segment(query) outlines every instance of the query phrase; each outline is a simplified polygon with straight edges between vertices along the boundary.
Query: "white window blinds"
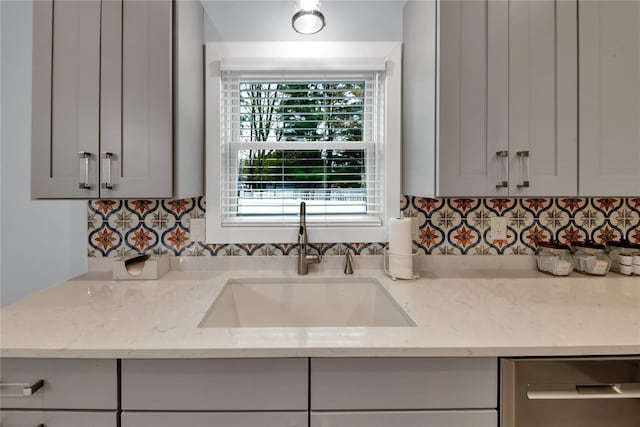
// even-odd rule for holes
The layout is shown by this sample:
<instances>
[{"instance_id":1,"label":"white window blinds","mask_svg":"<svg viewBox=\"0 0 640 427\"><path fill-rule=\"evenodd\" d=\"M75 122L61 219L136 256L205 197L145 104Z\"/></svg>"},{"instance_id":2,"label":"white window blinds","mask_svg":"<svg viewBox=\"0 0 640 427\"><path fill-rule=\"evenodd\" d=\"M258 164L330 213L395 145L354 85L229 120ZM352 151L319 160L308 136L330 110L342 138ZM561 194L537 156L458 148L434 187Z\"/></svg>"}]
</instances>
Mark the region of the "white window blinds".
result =
<instances>
[{"instance_id":1,"label":"white window blinds","mask_svg":"<svg viewBox=\"0 0 640 427\"><path fill-rule=\"evenodd\" d=\"M383 119L384 71L349 72L333 71L243 71L223 70L221 84L221 160L222 164L221 201L222 224L257 223L292 223L297 221L300 201L306 201L308 220L314 222L381 223L384 197Z\"/></svg>"}]
</instances>

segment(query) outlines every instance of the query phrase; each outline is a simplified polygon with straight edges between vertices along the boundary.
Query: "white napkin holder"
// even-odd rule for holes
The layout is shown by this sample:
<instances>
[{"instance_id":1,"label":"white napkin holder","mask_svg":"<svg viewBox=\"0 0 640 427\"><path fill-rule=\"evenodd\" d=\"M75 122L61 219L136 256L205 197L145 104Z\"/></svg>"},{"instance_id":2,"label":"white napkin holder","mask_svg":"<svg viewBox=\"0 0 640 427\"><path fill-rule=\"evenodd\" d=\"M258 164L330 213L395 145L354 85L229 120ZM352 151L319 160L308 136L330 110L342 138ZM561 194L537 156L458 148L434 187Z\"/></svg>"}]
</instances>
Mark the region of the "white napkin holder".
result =
<instances>
[{"instance_id":1,"label":"white napkin holder","mask_svg":"<svg viewBox=\"0 0 640 427\"><path fill-rule=\"evenodd\" d=\"M169 271L170 267L170 258L165 255L141 254L119 258L114 260L113 265L113 280L152 280L159 279Z\"/></svg>"}]
</instances>

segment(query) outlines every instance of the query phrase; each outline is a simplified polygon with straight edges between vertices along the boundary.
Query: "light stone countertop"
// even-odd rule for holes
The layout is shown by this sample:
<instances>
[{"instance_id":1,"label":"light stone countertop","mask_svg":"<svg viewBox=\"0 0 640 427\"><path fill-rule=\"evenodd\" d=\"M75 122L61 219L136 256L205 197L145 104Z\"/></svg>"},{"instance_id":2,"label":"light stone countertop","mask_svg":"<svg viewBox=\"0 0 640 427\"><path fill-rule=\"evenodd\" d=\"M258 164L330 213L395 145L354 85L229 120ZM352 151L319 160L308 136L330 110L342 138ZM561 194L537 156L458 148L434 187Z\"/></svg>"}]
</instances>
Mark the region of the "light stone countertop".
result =
<instances>
[{"instance_id":1,"label":"light stone countertop","mask_svg":"<svg viewBox=\"0 0 640 427\"><path fill-rule=\"evenodd\" d=\"M606 278L585 276L575 272L569 277L556 278L535 271L532 257L487 257L425 256L420 259L421 280L393 281L381 271L381 257L358 256L355 276L376 278L405 310L418 326L407 327L222 328L201 328L197 327L228 278L298 277L295 273L295 257L217 257L234 259L222 260L177 258L172 261L172 271L157 281L112 282L108 260L92 261L91 272L41 292L0 310L0 356L8 357L157 358L258 357L369 357L617 355L640 354L640 277L626 277L611 273ZM339 256L323 262L324 271L311 271L309 277L343 278Z\"/></svg>"}]
</instances>

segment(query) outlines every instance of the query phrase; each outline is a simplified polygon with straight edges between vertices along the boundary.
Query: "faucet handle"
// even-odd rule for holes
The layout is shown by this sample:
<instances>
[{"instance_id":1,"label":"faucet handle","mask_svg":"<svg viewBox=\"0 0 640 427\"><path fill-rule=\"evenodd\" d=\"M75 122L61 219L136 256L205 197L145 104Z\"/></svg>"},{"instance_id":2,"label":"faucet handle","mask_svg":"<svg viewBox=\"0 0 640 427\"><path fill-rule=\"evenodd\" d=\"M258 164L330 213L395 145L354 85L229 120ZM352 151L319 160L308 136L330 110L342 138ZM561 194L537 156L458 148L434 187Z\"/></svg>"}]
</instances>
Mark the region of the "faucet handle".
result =
<instances>
[{"instance_id":1,"label":"faucet handle","mask_svg":"<svg viewBox=\"0 0 640 427\"><path fill-rule=\"evenodd\" d=\"M348 249L346 253L346 258L344 270L344 274L345 274L349 275L354 273L352 263L353 260L351 252Z\"/></svg>"}]
</instances>

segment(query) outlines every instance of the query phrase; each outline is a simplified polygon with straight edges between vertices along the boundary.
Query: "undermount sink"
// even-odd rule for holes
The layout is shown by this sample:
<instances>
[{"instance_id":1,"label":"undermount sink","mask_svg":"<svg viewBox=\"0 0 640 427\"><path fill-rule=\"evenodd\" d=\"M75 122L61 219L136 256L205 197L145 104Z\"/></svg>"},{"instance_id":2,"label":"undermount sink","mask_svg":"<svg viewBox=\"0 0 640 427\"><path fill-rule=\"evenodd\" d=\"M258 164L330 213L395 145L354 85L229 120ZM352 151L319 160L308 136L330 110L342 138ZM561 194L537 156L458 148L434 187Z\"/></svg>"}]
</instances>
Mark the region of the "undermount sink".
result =
<instances>
[{"instance_id":1,"label":"undermount sink","mask_svg":"<svg viewBox=\"0 0 640 427\"><path fill-rule=\"evenodd\" d=\"M335 278L309 278L267 279L255 278L229 279L200 323L199 328L274 327L375 327L416 326L412 320L376 279L364 278L355 278L343 279Z\"/></svg>"}]
</instances>

